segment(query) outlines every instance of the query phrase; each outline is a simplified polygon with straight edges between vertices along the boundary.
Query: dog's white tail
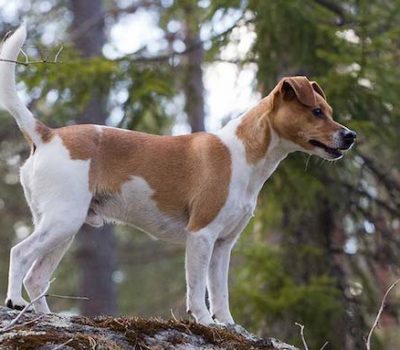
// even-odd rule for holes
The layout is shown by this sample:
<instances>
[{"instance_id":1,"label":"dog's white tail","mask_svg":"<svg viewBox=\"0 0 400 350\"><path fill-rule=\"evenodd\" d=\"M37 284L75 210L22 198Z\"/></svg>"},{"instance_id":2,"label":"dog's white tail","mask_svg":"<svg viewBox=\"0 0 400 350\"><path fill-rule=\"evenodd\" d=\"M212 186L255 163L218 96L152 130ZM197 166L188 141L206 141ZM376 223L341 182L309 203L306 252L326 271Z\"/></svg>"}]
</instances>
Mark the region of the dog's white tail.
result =
<instances>
[{"instance_id":1,"label":"dog's white tail","mask_svg":"<svg viewBox=\"0 0 400 350\"><path fill-rule=\"evenodd\" d=\"M31 113L18 96L16 88L15 77L15 69L16 63L8 62L6 60L15 61L26 38L26 26L23 24L5 41L1 49L0 56L0 102L15 118L19 127L24 134L31 139L34 144L37 145L41 143L41 138L36 129L37 122Z\"/></svg>"}]
</instances>

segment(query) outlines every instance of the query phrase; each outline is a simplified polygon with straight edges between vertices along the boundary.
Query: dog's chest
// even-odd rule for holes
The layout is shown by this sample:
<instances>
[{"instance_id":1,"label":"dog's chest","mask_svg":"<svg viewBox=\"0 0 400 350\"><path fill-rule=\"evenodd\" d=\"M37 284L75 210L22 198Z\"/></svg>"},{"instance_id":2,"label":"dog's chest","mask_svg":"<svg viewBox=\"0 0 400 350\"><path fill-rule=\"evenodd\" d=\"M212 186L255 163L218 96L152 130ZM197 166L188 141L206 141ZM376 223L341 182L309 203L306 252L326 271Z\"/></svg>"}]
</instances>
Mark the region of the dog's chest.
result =
<instances>
[{"instance_id":1,"label":"dog's chest","mask_svg":"<svg viewBox=\"0 0 400 350\"><path fill-rule=\"evenodd\" d=\"M228 202L226 207L221 211L221 215L217 218L219 226L221 229L217 234L218 239L236 240L247 225L253 215L254 207L253 203L246 203L242 202L230 203Z\"/></svg>"}]
</instances>

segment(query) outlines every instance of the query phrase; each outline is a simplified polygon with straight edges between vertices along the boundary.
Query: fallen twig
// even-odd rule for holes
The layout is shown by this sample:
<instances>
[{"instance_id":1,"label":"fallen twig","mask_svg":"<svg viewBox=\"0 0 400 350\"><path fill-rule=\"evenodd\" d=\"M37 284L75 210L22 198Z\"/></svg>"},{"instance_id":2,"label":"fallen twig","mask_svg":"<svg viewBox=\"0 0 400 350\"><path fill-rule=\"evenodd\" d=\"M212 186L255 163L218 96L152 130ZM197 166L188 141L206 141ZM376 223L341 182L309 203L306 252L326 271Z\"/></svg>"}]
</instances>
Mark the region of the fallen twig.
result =
<instances>
[{"instance_id":1,"label":"fallen twig","mask_svg":"<svg viewBox=\"0 0 400 350\"><path fill-rule=\"evenodd\" d=\"M10 327L7 328L6 331L10 331L17 328L22 327L29 325L38 321L47 315L45 314L43 314L34 319L20 324L15 324L14 326ZM0 332L2 331L1 329Z\"/></svg>"},{"instance_id":2,"label":"fallen twig","mask_svg":"<svg viewBox=\"0 0 400 350\"><path fill-rule=\"evenodd\" d=\"M39 316L33 320L27 322L19 325L16 324L26 311L38 301L42 298L45 297L51 297L63 299L82 300L89 300L89 298L87 297L73 296L66 296L62 295L50 294L47 293L51 283L55 280L54 279L50 281L49 281L47 286L45 290L37 297L25 306L17 316L16 318L11 321L8 325L0 329L0 332L5 332L20 326L29 325L27 324L33 323L38 320L39 320L45 316L47 316L44 314Z\"/></svg>"},{"instance_id":3,"label":"fallen twig","mask_svg":"<svg viewBox=\"0 0 400 350\"><path fill-rule=\"evenodd\" d=\"M0 328L0 332L4 332L10 330L19 320L26 312L31 306L41 299L41 298L46 297L48 290L51 284L54 280L54 279L50 281L49 281L46 288L45 289L40 295L35 298L29 303L25 306L17 316L17 317L12 320L9 324L1 329Z\"/></svg>"},{"instance_id":4,"label":"fallen twig","mask_svg":"<svg viewBox=\"0 0 400 350\"><path fill-rule=\"evenodd\" d=\"M384 295L378 312L372 327L368 335L366 342L366 348L367 350L371 350L371 339L374 331L377 327L382 313L384 309L386 302L386 300L391 291L395 288L400 281L400 279L398 279L389 287Z\"/></svg>"},{"instance_id":5,"label":"fallen twig","mask_svg":"<svg viewBox=\"0 0 400 350\"><path fill-rule=\"evenodd\" d=\"M60 344L53 349L51 350L56 350L61 349L66 345L70 343L75 339L72 338L70 339L65 342L61 344Z\"/></svg>"},{"instance_id":6,"label":"fallen twig","mask_svg":"<svg viewBox=\"0 0 400 350\"><path fill-rule=\"evenodd\" d=\"M179 321L176 317L173 311L173 309L170 309L170 312L172 317L174 321L179 322Z\"/></svg>"}]
</instances>

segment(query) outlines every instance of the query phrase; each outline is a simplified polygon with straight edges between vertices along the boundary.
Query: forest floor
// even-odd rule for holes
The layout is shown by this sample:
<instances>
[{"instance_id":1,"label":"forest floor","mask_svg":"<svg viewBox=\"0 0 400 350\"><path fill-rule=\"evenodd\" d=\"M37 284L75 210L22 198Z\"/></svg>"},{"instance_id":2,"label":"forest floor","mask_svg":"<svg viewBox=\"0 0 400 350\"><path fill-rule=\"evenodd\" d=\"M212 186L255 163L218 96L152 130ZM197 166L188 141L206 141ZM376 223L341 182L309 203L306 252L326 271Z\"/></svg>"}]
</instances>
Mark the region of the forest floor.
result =
<instances>
[{"instance_id":1,"label":"forest floor","mask_svg":"<svg viewBox=\"0 0 400 350\"><path fill-rule=\"evenodd\" d=\"M0 306L0 350L14 349L23 350L38 349L43 350L100 349L120 350L118 349L147 350L175 349L180 350L215 350L219 349L246 350L299 350L272 338L259 338L244 331L237 331L223 327L208 327L187 321L152 319L145 319L134 317L117 317L101 316L97 317L65 316L54 314L45 315L28 312L24 313L17 323L9 327L11 321L20 313Z\"/></svg>"}]
</instances>

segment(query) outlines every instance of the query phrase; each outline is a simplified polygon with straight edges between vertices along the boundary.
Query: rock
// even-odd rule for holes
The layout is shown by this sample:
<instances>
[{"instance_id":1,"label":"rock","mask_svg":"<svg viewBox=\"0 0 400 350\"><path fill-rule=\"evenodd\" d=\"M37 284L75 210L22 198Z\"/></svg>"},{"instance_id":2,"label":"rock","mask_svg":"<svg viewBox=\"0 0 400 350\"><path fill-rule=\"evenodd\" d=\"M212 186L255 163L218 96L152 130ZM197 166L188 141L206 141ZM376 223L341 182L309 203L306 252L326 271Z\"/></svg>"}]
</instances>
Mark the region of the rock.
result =
<instances>
[{"instance_id":1,"label":"rock","mask_svg":"<svg viewBox=\"0 0 400 350\"><path fill-rule=\"evenodd\" d=\"M5 332L4 328L20 313L1 306L0 308L0 336L0 349L13 349L26 350L30 349L49 350L93 349L100 350L131 350L160 350L164 349L185 350L220 350L224 349L239 350L299 350L294 347L283 343L273 338L258 338L240 327L208 327L187 321L152 319L145 319L134 317L116 317L102 316L90 318L81 316L63 316L56 314L43 315L30 312L24 314L16 325Z\"/></svg>"}]
</instances>

